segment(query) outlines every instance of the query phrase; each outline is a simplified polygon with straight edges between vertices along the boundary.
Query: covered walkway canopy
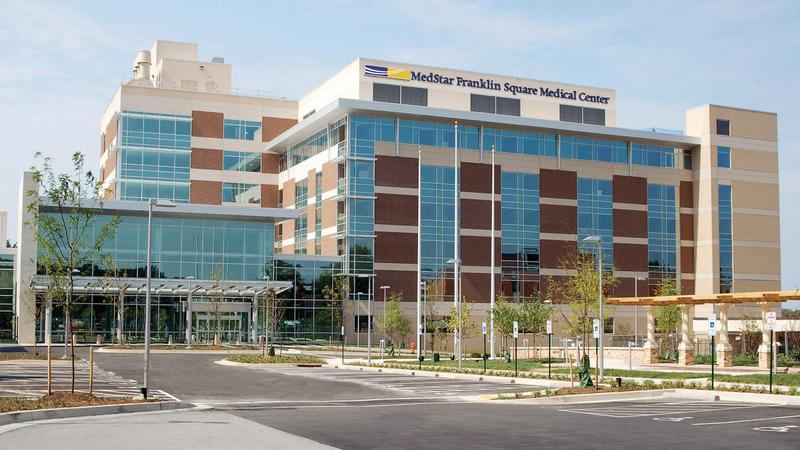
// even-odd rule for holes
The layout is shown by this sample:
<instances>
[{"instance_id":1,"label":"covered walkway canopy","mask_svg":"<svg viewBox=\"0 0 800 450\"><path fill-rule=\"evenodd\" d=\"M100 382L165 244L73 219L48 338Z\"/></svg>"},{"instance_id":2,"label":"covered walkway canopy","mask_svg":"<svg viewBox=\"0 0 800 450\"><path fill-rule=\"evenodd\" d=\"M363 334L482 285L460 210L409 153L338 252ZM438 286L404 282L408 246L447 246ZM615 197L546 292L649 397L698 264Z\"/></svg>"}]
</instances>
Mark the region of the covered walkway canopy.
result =
<instances>
[{"instance_id":1,"label":"covered walkway canopy","mask_svg":"<svg viewBox=\"0 0 800 450\"><path fill-rule=\"evenodd\" d=\"M656 306L680 305L681 313L681 341L678 347L680 365L692 364L694 357L694 347L692 342L693 328L693 306L707 304L714 305L719 314L714 319L719 340L717 363L723 367L731 365L732 348L728 339L728 309L731 304L754 303L761 305L761 317L762 343L759 349L759 365L763 368L768 367L770 350L769 328L770 312L775 303L800 299L800 290L791 291L769 291L695 295L616 297L607 298L605 303L620 306L643 306L647 314L647 340L644 346L645 354L645 363L656 363L658 359L655 326Z\"/></svg>"},{"instance_id":2,"label":"covered walkway canopy","mask_svg":"<svg viewBox=\"0 0 800 450\"><path fill-rule=\"evenodd\" d=\"M191 291L192 295L250 296L266 293L271 288L278 294L291 288L294 283L287 281L231 281L151 278L151 295L187 295ZM117 293L124 289L126 294L146 294L147 278L113 278L78 276L73 279L73 291L82 294L108 294ZM38 274L32 281L31 288L37 293L43 293L47 291L50 277Z\"/></svg>"}]
</instances>

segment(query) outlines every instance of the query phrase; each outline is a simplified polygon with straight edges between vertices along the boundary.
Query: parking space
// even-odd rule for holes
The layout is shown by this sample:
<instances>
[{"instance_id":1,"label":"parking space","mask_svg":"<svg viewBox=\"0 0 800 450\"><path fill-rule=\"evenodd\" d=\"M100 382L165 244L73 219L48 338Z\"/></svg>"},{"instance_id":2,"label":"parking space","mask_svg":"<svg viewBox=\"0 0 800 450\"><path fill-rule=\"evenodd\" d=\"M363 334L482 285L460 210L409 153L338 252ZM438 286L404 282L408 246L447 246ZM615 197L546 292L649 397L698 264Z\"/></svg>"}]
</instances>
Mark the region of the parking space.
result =
<instances>
[{"instance_id":1,"label":"parking space","mask_svg":"<svg viewBox=\"0 0 800 450\"><path fill-rule=\"evenodd\" d=\"M288 375L360 384L380 389L396 391L422 397L453 397L483 395L531 391L544 388L540 386L505 384L464 379L455 379L443 377L424 376L395 373L382 373L370 371L362 371L346 369L322 368L266 368L261 370L280 373Z\"/></svg>"},{"instance_id":2,"label":"parking space","mask_svg":"<svg viewBox=\"0 0 800 450\"><path fill-rule=\"evenodd\" d=\"M680 427L675 430L688 431L687 427L725 432L734 429L738 432L745 430L755 433L797 433L800 437L800 406L793 406L778 404L760 404L719 401L675 400L617 402L561 408L560 412L606 418L649 427L659 423L666 427Z\"/></svg>"},{"instance_id":3,"label":"parking space","mask_svg":"<svg viewBox=\"0 0 800 450\"><path fill-rule=\"evenodd\" d=\"M0 364L0 397L24 397L45 395L47 391L47 361L20 360L18 361L5 361ZM93 393L99 395L134 397L141 395L138 381L122 377L112 372L101 369L95 366L94 370ZM57 360L52 365L52 390L57 391L70 390L72 381L71 370L71 364L67 361ZM81 391L87 391L89 382L89 364L85 361L76 361L75 368L75 389ZM162 399L175 399L173 396L161 390L153 390L150 395Z\"/></svg>"}]
</instances>

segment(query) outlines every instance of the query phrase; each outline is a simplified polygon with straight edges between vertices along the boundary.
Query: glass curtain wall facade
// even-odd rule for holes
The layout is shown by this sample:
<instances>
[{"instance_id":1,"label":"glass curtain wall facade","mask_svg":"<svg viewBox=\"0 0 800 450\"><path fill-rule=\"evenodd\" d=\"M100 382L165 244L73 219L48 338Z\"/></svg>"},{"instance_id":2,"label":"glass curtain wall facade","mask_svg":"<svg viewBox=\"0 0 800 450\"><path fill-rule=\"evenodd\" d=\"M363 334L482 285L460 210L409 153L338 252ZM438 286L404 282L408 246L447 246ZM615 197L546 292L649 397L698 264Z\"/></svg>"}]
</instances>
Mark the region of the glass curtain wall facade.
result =
<instances>
[{"instance_id":1,"label":"glass curtain wall facade","mask_svg":"<svg viewBox=\"0 0 800 450\"><path fill-rule=\"evenodd\" d=\"M719 221L719 250L720 272L720 293L729 293L733 292L733 261L732 238L732 190L730 185L725 185L719 184L718 189Z\"/></svg>"},{"instance_id":2,"label":"glass curtain wall facade","mask_svg":"<svg viewBox=\"0 0 800 450\"><path fill-rule=\"evenodd\" d=\"M153 217L152 274L157 286L159 279L187 279L237 281L262 280L264 276L273 277L274 225L270 223ZM77 277L98 277L112 286L123 286L128 278L146 278L147 217L126 215L121 217L116 233L106 241L94 258L82 266ZM108 341L117 327L115 293L80 295L75 301L73 308L73 328L81 341L93 341L98 334ZM157 293L152 296L151 325L155 341L166 342L170 335L176 343L184 340L186 296ZM249 305L253 297L227 296L222 301L242 304L238 312L226 313L222 340L247 339L249 326ZM124 335L127 340L142 340L144 327L144 293L126 295L124 309ZM54 340L62 340L65 327L63 309L57 303L54 307L53 322ZM93 243L102 225L113 219L108 214L95 218L87 243ZM210 302L210 298L195 295L192 302ZM207 333L198 335L199 339L214 338ZM39 323L39 333L43 331L43 324ZM195 318L200 319L199 309Z\"/></svg>"},{"instance_id":3,"label":"glass curtain wall facade","mask_svg":"<svg viewBox=\"0 0 800 450\"><path fill-rule=\"evenodd\" d=\"M455 223L454 207L455 203L455 172L453 168L426 165L422 165L420 185L421 219L421 275L422 281L433 284L435 292L428 291L428 295L437 295L440 300L444 300L446 294L452 297L453 277L453 265L446 262L454 257L454 249L455 237L454 229Z\"/></svg>"},{"instance_id":4,"label":"glass curtain wall facade","mask_svg":"<svg viewBox=\"0 0 800 450\"><path fill-rule=\"evenodd\" d=\"M13 339L14 335L14 261L15 258L13 254L0 253L0 342Z\"/></svg>"},{"instance_id":5,"label":"glass curtain wall facade","mask_svg":"<svg viewBox=\"0 0 800 450\"><path fill-rule=\"evenodd\" d=\"M291 281L295 287L277 296L283 308L283 314L277 328L278 337L290 340L339 338L342 307L341 302L323 299L323 287L332 285L334 277L343 273L341 258L310 257L287 255L275 255L275 281ZM264 328L264 310L262 306L260 313L259 327Z\"/></svg>"},{"instance_id":6,"label":"glass curtain wall facade","mask_svg":"<svg viewBox=\"0 0 800 450\"><path fill-rule=\"evenodd\" d=\"M295 232L295 254L305 254L307 251L308 214L308 180L304 179L296 182L295 187L295 196L294 203L299 215L295 222L296 223Z\"/></svg>"},{"instance_id":7,"label":"glass curtain wall facade","mask_svg":"<svg viewBox=\"0 0 800 450\"><path fill-rule=\"evenodd\" d=\"M653 292L664 278L675 278L677 270L677 237L676 232L677 214L675 194L675 185L648 184L648 275L650 291Z\"/></svg>"},{"instance_id":8,"label":"glass curtain wall facade","mask_svg":"<svg viewBox=\"0 0 800 450\"><path fill-rule=\"evenodd\" d=\"M151 198L159 198L181 203L189 203L191 136L191 116L127 111L121 111L119 119L120 138L119 143L119 172L118 199L143 201Z\"/></svg>"},{"instance_id":9,"label":"glass curtain wall facade","mask_svg":"<svg viewBox=\"0 0 800 450\"><path fill-rule=\"evenodd\" d=\"M503 293L507 296L513 297L538 295L539 287L540 247L540 215L539 176L535 174L502 172L501 223L502 234L501 245L501 284Z\"/></svg>"},{"instance_id":10,"label":"glass curtain wall facade","mask_svg":"<svg viewBox=\"0 0 800 450\"><path fill-rule=\"evenodd\" d=\"M601 240L603 266L604 270L611 270L613 266L613 215L612 182L607 180L579 178L577 191L578 217L578 248L582 251L597 255L597 242L583 242L586 237L594 235L600 236Z\"/></svg>"}]
</instances>

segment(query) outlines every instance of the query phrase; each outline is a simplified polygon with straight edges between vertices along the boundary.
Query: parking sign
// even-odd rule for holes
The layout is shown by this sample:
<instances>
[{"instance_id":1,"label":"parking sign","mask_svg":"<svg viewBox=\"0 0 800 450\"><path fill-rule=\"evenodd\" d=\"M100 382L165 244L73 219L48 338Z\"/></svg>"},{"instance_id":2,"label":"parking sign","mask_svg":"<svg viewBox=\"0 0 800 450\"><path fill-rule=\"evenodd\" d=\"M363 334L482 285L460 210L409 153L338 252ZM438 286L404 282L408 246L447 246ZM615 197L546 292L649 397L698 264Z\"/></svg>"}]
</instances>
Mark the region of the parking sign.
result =
<instances>
[{"instance_id":1,"label":"parking sign","mask_svg":"<svg viewBox=\"0 0 800 450\"><path fill-rule=\"evenodd\" d=\"M767 326L768 330L775 330L776 322L776 313L774 312L768 312L767 315Z\"/></svg>"},{"instance_id":2,"label":"parking sign","mask_svg":"<svg viewBox=\"0 0 800 450\"><path fill-rule=\"evenodd\" d=\"M487 334L487 327L486 322L483 322L482 325L482 334L485 335Z\"/></svg>"},{"instance_id":3,"label":"parking sign","mask_svg":"<svg viewBox=\"0 0 800 450\"><path fill-rule=\"evenodd\" d=\"M708 334L709 336L713 336L717 333L717 328L716 315L713 313L709 315L707 329L708 327Z\"/></svg>"},{"instance_id":4,"label":"parking sign","mask_svg":"<svg viewBox=\"0 0 800 450\"><path fill-rule=\"evenodd\" d=\"M593 322L593 336L595 339L599 339L600 335L600 320L598 319L594 319Z\"/></svg>"},{"instance_id":5,"label":"parking sign","mask_svg":"<svg viewBox=\"0 0 800 450\"><path fill-rule=\"evenodd\" d=\"M552 320L547 320L546 325L546 333L548 334L552 334Z\"/></svg>"},{"instance_id":6,"label":"parking sign","mask_svg":"<svg viewBox=\"0 0 800 450\"><path fill-rule=\"evenodd\" d=\"M518 323L519 322L515 321L513 323L513 336L514 338L518 338Z\"/></svg>"}]
</instances>

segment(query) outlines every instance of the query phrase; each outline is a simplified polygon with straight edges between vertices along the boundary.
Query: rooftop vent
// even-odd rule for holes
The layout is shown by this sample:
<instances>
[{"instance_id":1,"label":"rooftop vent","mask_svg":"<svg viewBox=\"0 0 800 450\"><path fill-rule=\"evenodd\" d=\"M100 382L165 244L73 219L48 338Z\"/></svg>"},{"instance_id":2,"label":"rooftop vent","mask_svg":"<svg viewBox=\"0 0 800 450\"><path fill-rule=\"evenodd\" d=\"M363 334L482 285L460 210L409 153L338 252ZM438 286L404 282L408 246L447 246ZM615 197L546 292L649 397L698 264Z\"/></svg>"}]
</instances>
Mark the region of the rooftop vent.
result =
<instances>
[{"instance_id":1,"label":"rooftop vent","mask_svg":"<svg viewBox=\"0 0 800 450\"><path fill-rule=\"evenodd\" d=\"M211 62L214 63L218 63L222 64L225 62L224 57L212 57Z\"/></svg>"}]
</instances>

